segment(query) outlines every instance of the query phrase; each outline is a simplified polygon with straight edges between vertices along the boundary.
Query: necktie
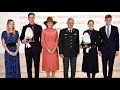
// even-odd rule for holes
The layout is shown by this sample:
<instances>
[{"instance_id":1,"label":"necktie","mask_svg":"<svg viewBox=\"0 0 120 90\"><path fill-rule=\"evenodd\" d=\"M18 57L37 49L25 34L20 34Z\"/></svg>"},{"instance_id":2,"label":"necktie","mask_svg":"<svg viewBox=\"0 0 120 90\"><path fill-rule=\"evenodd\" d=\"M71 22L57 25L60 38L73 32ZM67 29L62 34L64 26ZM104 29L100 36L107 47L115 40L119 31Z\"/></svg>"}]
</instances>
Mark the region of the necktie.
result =
<instances>
[{"instance_id":1,"label":"necktie","mask_svg":"<svg viewBox=\"0 0 120 90\"><path fill-rule=\"evenodd\" d=\"M107 36L109 39L109 25L107 28Z\"/></svg>"},{"instance_id":2,"label":"necktie","mask_svg":"<svg viewBox=\"0 0 120 90\"><path fill-rule=\"evenodd\" d=\"M70 33L72 33L72 30L70 28Z\"/></svg>"}]
</instances>

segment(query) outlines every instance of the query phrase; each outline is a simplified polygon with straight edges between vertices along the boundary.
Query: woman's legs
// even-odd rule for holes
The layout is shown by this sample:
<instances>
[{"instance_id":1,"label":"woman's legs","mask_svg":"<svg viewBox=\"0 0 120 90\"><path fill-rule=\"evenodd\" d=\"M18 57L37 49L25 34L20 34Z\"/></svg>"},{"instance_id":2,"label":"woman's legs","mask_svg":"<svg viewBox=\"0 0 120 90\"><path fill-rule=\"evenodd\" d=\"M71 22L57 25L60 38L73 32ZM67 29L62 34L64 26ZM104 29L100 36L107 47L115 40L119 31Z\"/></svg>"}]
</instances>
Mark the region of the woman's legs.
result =
<instances>
[{"instance_id":1,"label":"woman's legs","mask_svg":"<svg viewBox=\"0 0 120 90\"><path fill-rule=\"evenodd\" d=\"M95 78L96 73L92 73L92 78ZM91 74L87 72L87 77L90 78L91 76L89 75Z\"/></svg>"},{"instance_id":2,"label":"woman's legs","mask_svg":"<svg viewBox=\"0 0 120 90\"><path fill-rule=\"evenodd\" d=\"M50 78L50 71L46 71L47 77L48 78Z\"/></svg>"},{"instance_id":3,"label":"woman's legs","mask_svg":"<svg viewBox=\"0 0 120 90\"><path fill-rule=\"evenodd\" d=\"M55 76L55 71L52 71L52 78L56 77Z\"/></svg>"},{"instance_id":4,"label":"woman's legs","mask_svg":"<svg viewBox=\"0 0 120 90\"><path fill-rule=\"evenodd\" d=\"M95 74L97 73L92 73L92 78L95 78Z\"/></svg>"},{"instance_id":5,"label":"woman's legs","mask_svg":"<svg viewBox=\"0 0 120 90\"><path fill-rule=\"evenodd\" d=\"M87 72L87 77L90 78L90 73Z\"/></svg>"}]
</instances>

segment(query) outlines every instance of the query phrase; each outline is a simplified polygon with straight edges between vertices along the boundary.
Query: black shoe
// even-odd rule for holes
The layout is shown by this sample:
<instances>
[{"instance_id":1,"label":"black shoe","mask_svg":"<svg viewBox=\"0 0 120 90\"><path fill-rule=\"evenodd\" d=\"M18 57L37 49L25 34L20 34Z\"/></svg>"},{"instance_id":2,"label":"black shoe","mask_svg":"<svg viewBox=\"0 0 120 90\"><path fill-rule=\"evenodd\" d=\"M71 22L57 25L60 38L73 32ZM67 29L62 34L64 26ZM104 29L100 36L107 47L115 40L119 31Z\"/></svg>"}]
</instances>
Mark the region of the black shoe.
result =
<instances>
[{"instance_id":1,"label":"black shoe","mask_svg":"<svg viewBox=\"0 0 120 90\"><path fill-rule=\"evenodd\" d=\"M109 78L106 76L104 76L104 78Z\"/></svg>"}]
</instances>

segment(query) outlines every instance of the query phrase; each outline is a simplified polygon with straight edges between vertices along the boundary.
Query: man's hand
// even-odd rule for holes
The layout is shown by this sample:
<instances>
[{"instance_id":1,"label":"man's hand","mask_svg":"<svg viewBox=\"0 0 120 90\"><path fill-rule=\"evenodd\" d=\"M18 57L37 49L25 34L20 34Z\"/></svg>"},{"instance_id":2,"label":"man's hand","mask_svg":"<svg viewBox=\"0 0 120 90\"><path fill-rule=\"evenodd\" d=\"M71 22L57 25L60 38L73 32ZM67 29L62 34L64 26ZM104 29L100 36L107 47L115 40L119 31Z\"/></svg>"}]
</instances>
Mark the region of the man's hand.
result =
<instances>
[{"instance_id":1,"label":"man's hand","mask_svg":"<svg viewBox=\"0 0 120 90\"><path fill-rule=\"evenodd\" d=\"M98 55L101 56L102 56L102 55L101 51L98 51Z\"/></svg>"},{"instance_id":2,"label":"man's hand","mask_svg":"<svg viewBox=\"0 0 120 90\"><path fill-rule=\"evenodd\" d=\"M119 51L116 51L115 56L118 56L119 55Z\"/></svg>"},{"instance_id":3,"label":"man's hand","mask_svg":"<svg viewBox=\"0 0 120 90\"><path fill-rule=\"evenodd\" d=\"M59 57L64 58L64 55L62 54L59 55L61 56Z\"/></svg>"},{"instance_id":4,"label":"man's hand","mask_svg":"<svg viewBox=\"0 0 120 90\"><path fill-rule=\"evenodd\" d=\"M26 39L22 40L23 45L24 44L27 44L28 43Z\"/></svg>"}]
</instances>

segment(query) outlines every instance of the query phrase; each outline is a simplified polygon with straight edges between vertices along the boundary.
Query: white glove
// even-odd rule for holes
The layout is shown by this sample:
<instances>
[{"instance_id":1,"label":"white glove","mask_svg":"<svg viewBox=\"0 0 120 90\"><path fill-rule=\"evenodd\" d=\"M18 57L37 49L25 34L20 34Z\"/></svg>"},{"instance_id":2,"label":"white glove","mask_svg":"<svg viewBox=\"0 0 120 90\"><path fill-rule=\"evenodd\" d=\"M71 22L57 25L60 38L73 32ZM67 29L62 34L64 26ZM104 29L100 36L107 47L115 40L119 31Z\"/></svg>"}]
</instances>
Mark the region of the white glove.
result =
<instances>
[{"instance_id":1,"label":"white glove","mask_svg":"<svg viewBox=\"0 0 120 90\"><path fill-rule=\"evenodd\" d=\"M86 48L86 53L89 53L90 47L88 48Z\"/></svg>"},{"instance_id":2,"label":"white glove","mask_svg":"<svg viewBox=\"0 0 120 90\"><path fill-rule=\"evenodd\" d=\"M31 48L31 46L28 42L26 45L26 48Z\"/></svg>"}]
</instances>

